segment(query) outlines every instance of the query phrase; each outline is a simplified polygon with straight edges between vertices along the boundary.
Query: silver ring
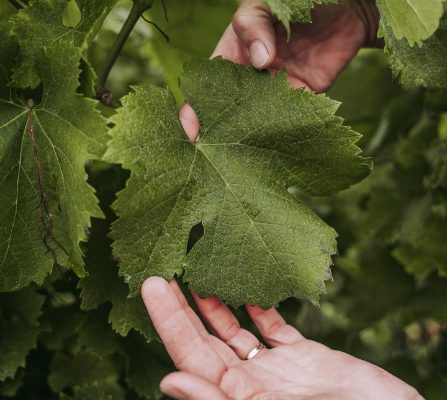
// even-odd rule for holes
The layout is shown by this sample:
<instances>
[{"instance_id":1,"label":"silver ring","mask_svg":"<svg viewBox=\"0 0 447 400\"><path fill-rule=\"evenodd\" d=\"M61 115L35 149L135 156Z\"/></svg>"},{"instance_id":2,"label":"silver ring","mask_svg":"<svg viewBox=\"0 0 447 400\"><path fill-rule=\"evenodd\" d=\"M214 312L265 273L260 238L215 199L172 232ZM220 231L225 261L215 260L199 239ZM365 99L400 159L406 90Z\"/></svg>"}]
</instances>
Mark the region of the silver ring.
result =
<instances>
[{"instance_id":1,"label":"silver ring","mask_svg":"<svg viewBox=\"0 0 447 400\"><path fill-rule=\"evenodd\" d=\"M265 348L265 347L266 346L261 343L260 343L250 351L247 356L246 359L249 360L255 357L261 350Z\"/></svg>"}]
</instances>

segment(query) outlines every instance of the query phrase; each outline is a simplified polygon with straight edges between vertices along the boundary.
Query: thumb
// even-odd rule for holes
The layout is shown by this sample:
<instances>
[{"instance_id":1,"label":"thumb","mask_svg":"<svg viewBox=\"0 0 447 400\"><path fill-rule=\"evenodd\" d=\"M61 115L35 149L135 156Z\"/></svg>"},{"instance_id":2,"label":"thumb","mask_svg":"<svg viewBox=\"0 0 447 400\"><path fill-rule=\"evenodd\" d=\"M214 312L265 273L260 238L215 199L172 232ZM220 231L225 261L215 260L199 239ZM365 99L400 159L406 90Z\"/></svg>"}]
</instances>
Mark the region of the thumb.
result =
<instances>
[{"instance_id":1,"label":"thumb","mask_svg":"<svg viewBox=\"0 0 447 400\"><path fill-rule=\"evenodd\" d=\"M275 19L270 11L269 7L258 0L245 0L234 15L232 22L233 29L245 48L249 56L253 66L257 68L266 68L271 64L275 57L276 53L276 46L275 31L274 27Z\"/></svg>"},{"instance_id":2,"label":"thumb","mask_svg":"<svg viewBox=\"0 0 447 400\"><path fill-rule=\"evenodd\" d=\"M232 400L228 397L227 397L217 385L203 378L193 374L184 372L173 372L165 377L160 384L161 391L165 394L178 400L207 400L211 399L216 400Z\"/></svg>"}]
</instances>

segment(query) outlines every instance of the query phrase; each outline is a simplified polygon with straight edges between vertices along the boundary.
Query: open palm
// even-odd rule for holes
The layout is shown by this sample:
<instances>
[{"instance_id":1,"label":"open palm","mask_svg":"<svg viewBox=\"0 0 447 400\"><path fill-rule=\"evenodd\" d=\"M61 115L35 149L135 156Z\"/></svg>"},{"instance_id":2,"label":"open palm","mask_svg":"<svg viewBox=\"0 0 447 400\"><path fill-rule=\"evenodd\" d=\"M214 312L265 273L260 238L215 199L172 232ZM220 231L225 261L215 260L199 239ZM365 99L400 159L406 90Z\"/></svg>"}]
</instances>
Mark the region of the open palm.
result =
<instances>
[{"instance_id":1,"label":"open palm","mask_svg":"<svg viewBox=\"0 0 447 400\"><path fill-rule=\"evenodd\" d=\"M263 310L256 307L247 306L247 310L266 344L272 348L263 348L253 359L246 360L247 356L260 342L251 332L241 328L237 320L228 308L215 297L201 298L194 296L198 309L214 334L210 334L187 302L175 281L168 284L163 278L154 277L147 280L143 286L142 295L153 323L177 368L181 371L170 374L162 381L161 388L167 394L177 399L203 400L256 399L357 400L394 399L411 400L422 399L415 390L378 367L340 352L332 350L321 344L304 338L296 329L286 323L275 309Z\"/></svg>"}]
</instances>

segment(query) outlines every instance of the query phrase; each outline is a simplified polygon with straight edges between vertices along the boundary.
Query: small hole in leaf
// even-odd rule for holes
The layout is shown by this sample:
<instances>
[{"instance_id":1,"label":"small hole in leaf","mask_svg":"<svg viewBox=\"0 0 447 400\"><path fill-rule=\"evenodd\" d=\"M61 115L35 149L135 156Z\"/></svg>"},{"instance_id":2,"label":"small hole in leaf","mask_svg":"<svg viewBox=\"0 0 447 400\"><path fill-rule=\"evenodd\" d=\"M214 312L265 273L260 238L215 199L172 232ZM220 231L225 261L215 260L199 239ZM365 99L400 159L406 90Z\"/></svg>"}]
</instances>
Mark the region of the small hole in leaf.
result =
<instances>
[{"instance_id":1,"label":"small hole in leaf","mask_svg":"<svg viewBox=\"0 0 447 400\"><path fill-rule=\"evenodd\" d=\"M188 254L197 242L203 237L204 233L204 227L202 223L201 222L192 227L192 228L189 235L187 247L187 254Z\"/></svg>"}]
</instances>

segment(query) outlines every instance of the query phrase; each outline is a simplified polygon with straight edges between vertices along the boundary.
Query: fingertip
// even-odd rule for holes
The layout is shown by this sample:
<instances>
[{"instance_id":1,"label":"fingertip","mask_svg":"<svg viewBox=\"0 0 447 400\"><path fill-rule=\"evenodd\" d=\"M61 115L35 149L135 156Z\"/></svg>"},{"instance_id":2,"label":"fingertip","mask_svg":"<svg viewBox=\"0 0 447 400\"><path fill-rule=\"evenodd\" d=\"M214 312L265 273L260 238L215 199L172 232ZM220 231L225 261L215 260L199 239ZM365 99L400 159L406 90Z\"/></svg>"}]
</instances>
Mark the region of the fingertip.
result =
<instances>
[{"instance_id":1,"label":"fingertip","mask_svg":"<svg viewBox=\"0 0 447 400\"><path fill-rule=\"evenodd\" d=\"M199 135L200 127L200 123L196 113L189 103L185 102L179 111L179 118L185 132L191 142L195 142Z\"/></svg>"},{"instance_id":2,"label":"fingertip","mask_svg":"<svg viewBox=\"0 0 447 400\"><path fill-rule=\"evenodd\" d=\"M268 68L272 63L276 55L276 37L273 17L267 8L256 6L252 4L243 4L233 17L232 24L233 28L239 39L244 46L252 64L255 68L262 69Z\"/></svg>"},{"instance_id":3,"label":"fingertip","mask_svg":"<svg viewBox=\"0 0 447 400\"><path fill-rule=\"evenodd\" d=\"M252 306L248 304L245 304L245 307L247 311L251 316L255 316L260 314L265 311L265 310L261 308L258 306Z\"/></svg>"},{"instance_id":4,"label":"fingertip","mask_svg":"<svg viewBox=\"0 0 447 400\"><path fill-rule=\"evenodd\" d=\"M164 278L156 276L154 276L145 280L141 288L141 294L144 300L147 301L154 297L160 297L164 296L170 290L168 282Z\"/></svg>"},{"instance_id":5,"label":"fingertip","mask_svg":"<svg viewBox=\"0 0 447 400\"><path fill-rule=\"evenodd\" d=\"M161 381L160 384L160 390L164 393L168 395L170 391L174 388L178 380L178 376L182 374L179 372L172 372L164 377Z\"/></svg>"}]
</instances>

